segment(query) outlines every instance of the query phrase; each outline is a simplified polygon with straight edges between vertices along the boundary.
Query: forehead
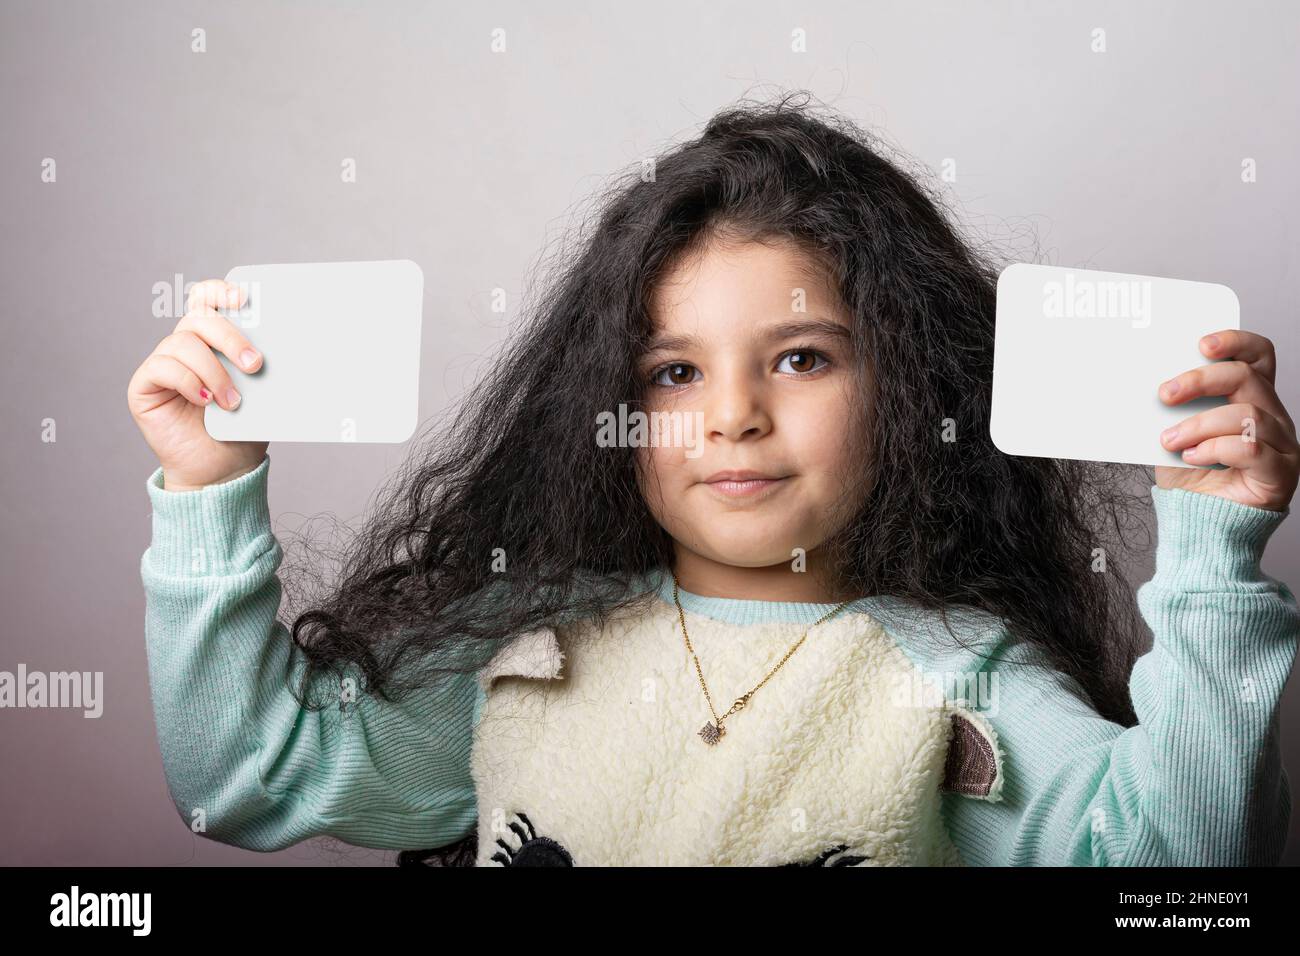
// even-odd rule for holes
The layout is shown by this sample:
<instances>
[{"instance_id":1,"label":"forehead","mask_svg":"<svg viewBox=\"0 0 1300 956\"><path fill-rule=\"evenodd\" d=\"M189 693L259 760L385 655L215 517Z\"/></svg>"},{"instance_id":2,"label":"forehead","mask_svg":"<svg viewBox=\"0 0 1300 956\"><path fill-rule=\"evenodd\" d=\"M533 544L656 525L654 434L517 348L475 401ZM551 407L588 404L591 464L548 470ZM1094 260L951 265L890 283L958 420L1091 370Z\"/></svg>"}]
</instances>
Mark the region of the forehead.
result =
<instances>
[{"instance_id":1,"label":"forehead","mask_svg":"<svg viewBox=\"0 0 1300 956\"><path fill-rule=\"evenodd\" d=\"M654 287L649 303L652 326L658 331L686 320L696 322L707 316L723 318L727 316L769 314L778 318L793 311L814 311L830 315L837 314L838 293L822 262L789 240L769 239L761 242L714 239L672 262Z\"/></svg>"}]
</instances>

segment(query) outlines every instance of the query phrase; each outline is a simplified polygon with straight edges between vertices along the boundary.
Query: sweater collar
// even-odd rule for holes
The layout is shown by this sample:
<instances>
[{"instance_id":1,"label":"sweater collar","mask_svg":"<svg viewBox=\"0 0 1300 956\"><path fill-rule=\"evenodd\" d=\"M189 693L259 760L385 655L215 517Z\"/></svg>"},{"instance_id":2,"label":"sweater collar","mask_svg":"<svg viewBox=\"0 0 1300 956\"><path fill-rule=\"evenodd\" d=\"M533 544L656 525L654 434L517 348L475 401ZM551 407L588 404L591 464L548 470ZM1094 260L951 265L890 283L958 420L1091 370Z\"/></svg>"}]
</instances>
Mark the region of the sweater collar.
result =
<instances>
[{"instance_id":1,"label":"sweater collar","mask_svg":"<svg viewBox=\"0 0 1300 956\"><path fill-rule=\"evenodd\" d=\"M795 602L751 599L740 599L698 595L679 588L678 595L684 611L728 623L740 625L777 621L812 624L839 605L834 603ZM672 575L665 569L659 568L644 575L646 586L654 591L666 603L675 609ZM849 604L840 614L866 611L872 599L866 596Z\"/></svg>"}]
</instances>

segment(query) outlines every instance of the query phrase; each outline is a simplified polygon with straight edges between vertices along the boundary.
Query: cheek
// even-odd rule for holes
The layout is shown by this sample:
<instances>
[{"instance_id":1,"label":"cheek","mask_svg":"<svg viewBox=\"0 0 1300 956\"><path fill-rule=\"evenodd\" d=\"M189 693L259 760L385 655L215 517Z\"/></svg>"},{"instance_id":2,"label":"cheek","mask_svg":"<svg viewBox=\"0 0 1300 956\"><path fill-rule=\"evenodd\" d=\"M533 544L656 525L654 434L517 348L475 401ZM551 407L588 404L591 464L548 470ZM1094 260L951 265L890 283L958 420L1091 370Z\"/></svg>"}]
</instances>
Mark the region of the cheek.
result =
<instances>
[{"instance_id":1,"label":"cheek","mask_svg":"<svg viewBox=\"0 0 1300 956\"><path fill-rule=\"evenodd\" d=\"M635 451L638 483L643 497L651 511L658 519L664 511L664 497L671 494L674 480L673 463L663 448L640 446Z\"/></svg>"},{"instance_id":2,"label":"cheek","mask_svg":"<svg viewBox=\"0 0 1300 956\"><path fill-rule=\"evenodd\" d=\"M689 480L692 466L698 466L698 459L693 461L687 456L688 448L666 442L655 445L641 445L634 449L639 473L649 478L656 477L666 485L673 481L679 483Z\"/></svg>"},{"instance_id":3,"label":"cheek","mask_svg":"<svg viewBox=\"0 0 1300 956\"><path fill-rule=\"evenodd\" d=\"M695 534L701 516L698 509L709 506L696 495L691 487L698 462L685 461L681 447L638 447L636 454L638 481L643 501L654 520L671 535L679 540L691 540Z\"/></svg>"},{"instance_id":4,"label":"cheek","mask_svg":"<svg viewBox=\"0 0 1300 956\"><path fill-rule=\"evenodd\" d=\"M851 398L839 393L827 397L814 408L804 409L788 431L799 436L796 453L800 467L828 494L849 489L862 478L864 464L861 446L863 422L860 415L855 422Z\"/></svg>"}]
</instances>

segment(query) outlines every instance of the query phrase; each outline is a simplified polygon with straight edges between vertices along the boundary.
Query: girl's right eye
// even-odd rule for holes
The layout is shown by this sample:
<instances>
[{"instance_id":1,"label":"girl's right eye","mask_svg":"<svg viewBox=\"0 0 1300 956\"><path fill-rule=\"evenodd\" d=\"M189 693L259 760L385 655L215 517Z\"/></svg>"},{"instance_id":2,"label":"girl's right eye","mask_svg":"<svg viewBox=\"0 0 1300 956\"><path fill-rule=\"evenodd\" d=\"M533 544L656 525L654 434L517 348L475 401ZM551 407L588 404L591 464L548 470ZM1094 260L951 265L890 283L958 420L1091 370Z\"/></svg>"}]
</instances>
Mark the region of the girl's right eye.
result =
<instances>
[{"instance_id":1,"label":"girl's right eye","mask_svg":"<svg viewBox=\"0 0 1300 956\"><path fill-rule=\"evenodd\" d=\"M665 373L678 374L683 370L699 371L695 367L686 363L671 363L660 367L651 373L650 380L653 385L670 388L682 387L690 383L693 379L684 382L678 381L661 381L660 377Z\"/></svg>"}]
</instances>

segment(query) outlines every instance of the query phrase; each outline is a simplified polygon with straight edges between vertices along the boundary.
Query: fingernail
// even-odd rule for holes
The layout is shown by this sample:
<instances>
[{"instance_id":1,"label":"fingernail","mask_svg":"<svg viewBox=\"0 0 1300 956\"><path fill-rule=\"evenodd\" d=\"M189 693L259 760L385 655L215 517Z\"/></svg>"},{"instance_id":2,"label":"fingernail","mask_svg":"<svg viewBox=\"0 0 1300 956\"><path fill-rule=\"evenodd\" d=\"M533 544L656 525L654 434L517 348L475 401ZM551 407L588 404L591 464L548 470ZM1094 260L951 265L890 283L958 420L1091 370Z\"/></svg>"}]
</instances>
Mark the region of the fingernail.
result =
<instances>
[{"instance_id":1,"label":"fingernail","mask_svg":"<svg viewBox=\"0 0 1300 956\"><path fill-rule=\"evenodd\" d=\"M1185 459L1190 459L1196 455L1198 446L1192 446L1183 450L1182 455Z\"/></svg>"},{"instance_id":2,"label":"fingernail","mask_svg":"<svg viewBox=\"0 0 1300 956\"><path fill-rule=\"evenodd\" d=\"M1168 397L1172 398L1176 396L1180 389L1179 381L1175 380L1171 380L1165 384L1165 390Z\"/></svg>"},{"instance_id":3,"label":"fingernail","mask_svg":"<svg viewBox=\"0 0 1300 956\"><path fill-rule=\"evenodd\" d=\"M1218 347L1220 343L1220 338L1216 335L1210 335L1204 339L1206 345L1212 349Z\"/></svg>"},{"instance_id":4,"label":"fingernail","mask_svg":"<svg viewBox=\"0 0 1300 956\"><path fill-rule=\"evenodd\" d=\"M240 360L245 368L251 368L255 363L257 359L257 353L250 349L245 349L240 356Z\"/></svg>"},{"instance_id":5,"label":"fingernail","mask_svg":"<svg viewBox=\"0 0 1300 956\"><path fill-rule=\"evenodd\" d=\"M200 387L199 394L202 401L206 402L211 398L211 394L206 388Z\"/></svg>"},{"instance_id":6,"label":"fingernail","mask_svg":"<svg viewBox=\"0 0 1300 956\"><path fill-rule=\"evenodd\" d=\"M226 399L227 403L232 409L240 403L241 397L238 391L232 387L227 390L226 395Z\"/></svg>"},{"instance_id":7,"label":"fingernail","mask_svg":"<svg viewBox=\"0 0 1300 956\"><path fill-rule=\"evenodd\" d=\"M1177 427L1166 429L1162 434L1161 439L1166 444L1171 444L1177 437L1179 430Z\"/></svg>"}]
</instances>

